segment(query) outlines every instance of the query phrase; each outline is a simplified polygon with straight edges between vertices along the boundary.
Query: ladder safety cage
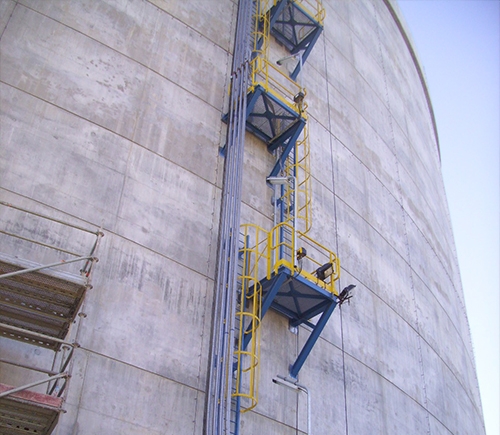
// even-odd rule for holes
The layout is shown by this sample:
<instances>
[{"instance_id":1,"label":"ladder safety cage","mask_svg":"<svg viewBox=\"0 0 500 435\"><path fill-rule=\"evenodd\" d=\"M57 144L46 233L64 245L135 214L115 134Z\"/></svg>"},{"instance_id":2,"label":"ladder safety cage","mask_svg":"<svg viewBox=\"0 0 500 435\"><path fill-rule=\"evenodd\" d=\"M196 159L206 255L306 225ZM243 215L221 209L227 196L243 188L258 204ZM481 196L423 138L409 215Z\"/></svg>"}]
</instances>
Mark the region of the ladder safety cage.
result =
<instances>
[{"instance_id":1,"label":"ladder safety cage","mask_svg":"<svg viewBox=\"0 0 500 435\"><path fill-rule=\"evenodd\" d=\"M241 401L239 405L241 414L254 408L258 402L259 369L260 353L260 328L262 317L261 311L262 297L262 286L260 282L260 276L264 273L267 266L267 259L268 251L267 247L268 233L257 225L251 224L243 224L240 230L240 236L242 240L242 246L239 252L242 266L238 277L239 285L239 300L236 313L235 353L235 386L232 397L238 397Z\"/></svg>"},{"instance_id":2,"label":"ladder safety cage","mask_svg":"<svg viewBox=\"0 0 500 435\"><path fill-rule=\"evenodd\" d=\"M308 325L312 330L290 369L289 375L295 379L340 300L336 285L340 272L340 263L336 254L307 235L312 226L311 203L310 146L309 138L306 96L301 77L298 83L296 79L323 29L325 11L320 0L253 0L253 50L250 65L250 82L247 89L246 108L246 128L267 144L268 149L276 158L275 164L266 180L270 188L274 189L273 202L274 206L273 229L267 231L253 224L240 225L240 238L237 301L236 305L233 347L233 373L231 401L231 434L239 434L240 414L254 409L258 402L258 387L260 351L260 325L268 310L272 309L288 318L291 326ZM269 60L270 34L291 54L274 63ZM293 68L291 73L280 67L288 62Z\"/></svg>"}]
</instances>

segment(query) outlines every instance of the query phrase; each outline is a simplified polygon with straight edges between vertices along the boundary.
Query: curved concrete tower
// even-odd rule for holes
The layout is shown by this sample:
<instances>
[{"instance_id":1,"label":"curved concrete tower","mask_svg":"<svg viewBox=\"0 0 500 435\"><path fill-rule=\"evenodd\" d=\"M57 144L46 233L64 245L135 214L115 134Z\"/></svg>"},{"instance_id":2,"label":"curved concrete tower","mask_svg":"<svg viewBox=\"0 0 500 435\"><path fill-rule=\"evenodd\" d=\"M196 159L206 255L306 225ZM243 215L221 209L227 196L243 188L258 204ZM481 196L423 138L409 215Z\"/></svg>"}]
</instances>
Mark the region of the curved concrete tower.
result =
<instances>
[{"instance_id":1,"label":"curved concrete tower","mask_svg":"<svg viewBox=\"0 0 500 435\"><path fill-rule=\"evenodd\" d=\"M0 278L0 434L47 433L62 435L312 434L317 435L480 435L485 433L472 347L440 164L439 146L429 94L413 48L401 22L397 5L390 0L308 1L262 1L259 8L247 0L0 0L0 263L9 277ZM231 222L240 215L239 222L257 225L267 235L279 222L288 222L296 237L290 243L289 271L284 280L297 295L281 312L275 299L257 310L260 344L254 352L258 367L250 379L231 380L237 359L250 357L238 345L237 313L243 272L249 268ZM288 152L298 160L303 152L292 146L308 133L310 151L307 166L307 224L299 223L302 211L298 194L286 204L283 192L290 186L300 192L298 172L284 173ZM262 258L270 264L247 289L263 289L244 309L259 305L272 290L276 253ZM253 59L264 58L261 74L282 74L276 83L296 90L290 98L256 82ZM20 271L69 259L65 250L84 254L84 277L74 263L13 275ZM258 395L242 396L237 409L231 395L238 384L259 389ZM303 290L327 304L306 316ZM320 245L333 255L319 267L309 268ZM340 290L355 284L350 302L341 304ZM71 292L79 293L64 312L57 304ZM341 266L329 278L324 265L335 268L337 257ZM248 23L238 3L250 5ZM60 328L50 337L49 324L58 323ZM261 11L257 26L252 14Z\"/></svg>"}]
</instances>

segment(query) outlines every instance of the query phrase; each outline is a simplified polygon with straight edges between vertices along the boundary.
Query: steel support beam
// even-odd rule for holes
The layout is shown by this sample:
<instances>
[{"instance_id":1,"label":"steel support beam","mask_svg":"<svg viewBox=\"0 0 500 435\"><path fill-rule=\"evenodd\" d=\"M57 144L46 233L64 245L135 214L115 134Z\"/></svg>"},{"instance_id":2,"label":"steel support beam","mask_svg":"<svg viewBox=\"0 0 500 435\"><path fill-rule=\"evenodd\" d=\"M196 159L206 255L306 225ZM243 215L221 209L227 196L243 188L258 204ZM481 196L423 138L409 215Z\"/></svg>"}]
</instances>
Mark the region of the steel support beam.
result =
<instances>
[{"instance_id":1,"label":"steel support beam","mask_svg":"<svg viewBox=\"0 0 500 435\"><path fill-rule=\"evenodd\" d=\"M296 360L290 367L290 376L296 380L299 372L306 360L319 337L322 331L326 325L337 304L335 301L332 301L330 305L323 313L316 325L298 356Z\"/></svg>"}]
</instances>

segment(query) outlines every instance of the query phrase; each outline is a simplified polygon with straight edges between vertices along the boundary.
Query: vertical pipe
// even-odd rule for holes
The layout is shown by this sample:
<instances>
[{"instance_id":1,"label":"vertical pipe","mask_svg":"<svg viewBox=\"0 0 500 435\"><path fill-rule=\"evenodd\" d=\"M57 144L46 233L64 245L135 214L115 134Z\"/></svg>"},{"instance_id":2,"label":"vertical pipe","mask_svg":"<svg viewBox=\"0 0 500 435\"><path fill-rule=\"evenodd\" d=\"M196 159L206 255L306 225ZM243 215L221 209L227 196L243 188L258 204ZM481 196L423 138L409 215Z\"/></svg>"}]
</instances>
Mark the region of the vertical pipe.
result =
<instances>
[{"instance_id":1,"label":"vertical pipe","mask_svg":"<svg viewBox=\"0 0 500 435\"><path fill-rule=\"evenodd\" d=\"M229 434L230 429L233 349L234 335L234 323L236 303L238 239L240 220L242 172L246 115L246 98L249 75L248 63L250 58L250 28L252 16L252 0L240 0L238 9L237 30L235 39L232 78L232 85L228 123L226 153L224 171L218 244L217 270L215 278L213 320L211 338L211 349L207 385L205 431L205 435L218 435Z\"/></svg>"}]
</instances>

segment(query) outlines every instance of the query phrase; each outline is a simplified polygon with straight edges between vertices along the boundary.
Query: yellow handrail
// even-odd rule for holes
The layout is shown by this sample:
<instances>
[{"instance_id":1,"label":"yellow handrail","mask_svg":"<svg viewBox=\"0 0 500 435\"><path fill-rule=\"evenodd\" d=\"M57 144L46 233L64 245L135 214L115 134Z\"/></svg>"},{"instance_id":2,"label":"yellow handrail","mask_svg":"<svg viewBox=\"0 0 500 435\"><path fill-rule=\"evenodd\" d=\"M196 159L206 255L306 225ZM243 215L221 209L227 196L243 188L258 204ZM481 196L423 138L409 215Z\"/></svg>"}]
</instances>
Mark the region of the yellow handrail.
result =
<instances>
[{"instance_id":1,"label":"yellow handrail","mask_svg":"<svg viewBox=\"0 0 500 435\"><path fill-rule=\"evenodd\" d=\"M270 34L270 10L273 4L271 0L259 0L254 19L254 28L253 32L254 40L254 48L253 46L254 57L251 63L251 83L249 92L253 91L257 85L261 85L267 92L272 94L280 101L291 109L298 113L302 113L305 109L302 104L295 102L295 97L301 93L305 96L305 90L295 81L285 74L276 66L268 60L268 54Z\"/></svg>"},{"instance_id":2,"label":"yellow handrail","mask_svg":"<svg viewBox=\"0 0 500 435\"><path fill-rule=\"evenodd\" d=\"M294 230L293 226L286 222L282 222L277 225L269 232L268 241L269 248L267 278L270 279L273 274L277 274L282 266L312 282L327 291L338 296L338 292L334 282L340 278L340 263L338 258L333 251L325 247L305 234L299 232ZM321 279L318 273L318 269L329 264L331 265L331 274ZM297 256L297 252L300 247L306 253L300 260Z\"/></svg>"},{"instance_id":3,"label":"yellow handrail","mask_svg":"<svg viewBox=\"0 0 500 435\"><path fill-rule=\"evenodd\" d=\"M267 92L272 94L283 103L297 113L303 113L305 109L304 105L300 105L295 101L295 97L301 93L305 96L307 91L298 84L298 83L285 74L265 57L259 55L251 61L252 81L250 91L253 91L257 85L261 85Z\"/></svg>"},{"instance_id":4,"label":"yellow handrail","mask_svg":"<svg viewBox=\"0 0 500 435\"><path fill-rule=\"evenodd\" d=\"M327 291L338 296L335 284L340 274L340 262L333 252L306 235L294 230L293 226L286 222L281 222L269 232L254 224L242 224L239 231L244 241L239 251L241 270L238 275L239 287L239 305L236 311L237 322L236 347L234 354L237 361L235 388L231 396L243 399L240 403L242 413L249 411L258 404L258 392L260 365L260 333L262 301L262 288L261 279L265 276L268 280L284 266L295 276L299 275ZM331 274L320 275L317 270L325 266L331 269ZM303 255L297 256L299 246Z\"/></svg>"},{"instance_id":5,"label":"yellow handrail","mask_svg":"<svg viewBox=\"0 0 500 435\"><path fill-rule=\"evenodd\" d=\"M291 1L300 5L303 10L309 15L319 22L319 24L323 25L324 20L326 13L321 1L319 0L291 0ZM275 0L276 4L278 0Z\"/></svg>"}]
</instances>

